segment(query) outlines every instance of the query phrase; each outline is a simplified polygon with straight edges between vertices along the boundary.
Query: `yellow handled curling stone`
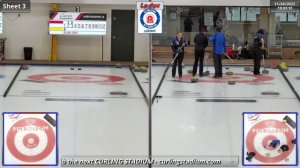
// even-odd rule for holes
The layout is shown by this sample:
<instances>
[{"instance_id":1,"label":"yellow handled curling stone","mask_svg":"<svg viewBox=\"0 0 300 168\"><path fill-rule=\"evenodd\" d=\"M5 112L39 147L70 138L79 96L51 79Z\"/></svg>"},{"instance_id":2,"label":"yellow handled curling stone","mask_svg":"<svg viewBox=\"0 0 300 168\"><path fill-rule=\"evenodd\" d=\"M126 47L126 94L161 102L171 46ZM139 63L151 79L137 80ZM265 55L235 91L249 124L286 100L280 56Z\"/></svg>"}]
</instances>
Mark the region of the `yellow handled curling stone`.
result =
<instances>
[{"instance_id":1,"label":"yellow handled curling stone","mask_svg":"<svg viewBox=\"0 0 300 168\"><path fill-rule=\"evenodd\" d=\"M191 82L194 83L198 82L199 81L199 77L195 76L191 78Z\"/></svg>"}]
</instances>

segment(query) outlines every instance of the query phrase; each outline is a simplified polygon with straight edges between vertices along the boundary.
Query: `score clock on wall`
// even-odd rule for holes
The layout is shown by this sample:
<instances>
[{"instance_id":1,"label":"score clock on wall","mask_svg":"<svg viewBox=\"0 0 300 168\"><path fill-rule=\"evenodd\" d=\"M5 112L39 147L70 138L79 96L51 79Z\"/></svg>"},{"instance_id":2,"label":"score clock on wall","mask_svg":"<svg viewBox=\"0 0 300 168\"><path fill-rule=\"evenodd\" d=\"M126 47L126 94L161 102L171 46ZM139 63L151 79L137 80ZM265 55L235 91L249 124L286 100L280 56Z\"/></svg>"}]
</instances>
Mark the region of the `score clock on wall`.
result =
<instances>
[{"instance_id":1,"label":"score clock on wall","mask_svg":"<svg viewBox=\"0 0 300 168\"><path fill-rule=\"evenodd\" d=\"M300 11L300 1L298 0L271 0L270 2L270 6L271 12L282 13L299 13Z\"/></svg>"}]
</instances>

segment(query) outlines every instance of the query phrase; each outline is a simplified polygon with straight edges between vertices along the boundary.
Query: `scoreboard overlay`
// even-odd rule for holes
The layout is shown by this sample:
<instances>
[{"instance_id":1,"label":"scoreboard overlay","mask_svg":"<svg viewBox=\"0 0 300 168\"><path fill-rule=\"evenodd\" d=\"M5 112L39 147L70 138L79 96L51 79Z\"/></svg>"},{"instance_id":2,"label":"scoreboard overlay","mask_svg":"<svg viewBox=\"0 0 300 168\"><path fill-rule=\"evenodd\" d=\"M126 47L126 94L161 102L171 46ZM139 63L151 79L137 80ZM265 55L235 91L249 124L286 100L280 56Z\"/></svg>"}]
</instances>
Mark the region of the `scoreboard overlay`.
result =
<instances>
[{"instance_id":1,"label":"scoreboard overlay","mask_svg":"<svg viewBox=\"0 0 300 168\"><path fill-rule=\"evenodd\" d=\"M49 33L55 35L106 35L106 18L107 18L106 14L97 13L93 13L71 12L55 12L50 14L49 29Z\"/></svg>"}]
</instances>

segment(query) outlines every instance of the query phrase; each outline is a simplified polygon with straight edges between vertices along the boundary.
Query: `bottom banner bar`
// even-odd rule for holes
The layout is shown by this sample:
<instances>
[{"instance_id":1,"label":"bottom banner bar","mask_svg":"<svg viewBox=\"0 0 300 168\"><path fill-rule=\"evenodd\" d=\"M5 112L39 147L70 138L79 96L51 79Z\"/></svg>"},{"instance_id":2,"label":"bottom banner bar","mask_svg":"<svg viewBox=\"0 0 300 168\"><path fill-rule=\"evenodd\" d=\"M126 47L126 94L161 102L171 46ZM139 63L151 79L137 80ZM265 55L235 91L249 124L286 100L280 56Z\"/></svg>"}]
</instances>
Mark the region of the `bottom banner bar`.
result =
<instances>
[{"instance_id":1,"label":"bottom banner bar","mask_svg":"<svg viewBox=\"0 0 300 168\"><path fill-rule=\"evenodd\" d=\"M238 156L153 156L152 158L148 158L148 156L63 156L61 159L61 166L64 167L147 167L150 165L153 167L238 167L239 163L239 159Z\"/></svg>"}]
</instances>

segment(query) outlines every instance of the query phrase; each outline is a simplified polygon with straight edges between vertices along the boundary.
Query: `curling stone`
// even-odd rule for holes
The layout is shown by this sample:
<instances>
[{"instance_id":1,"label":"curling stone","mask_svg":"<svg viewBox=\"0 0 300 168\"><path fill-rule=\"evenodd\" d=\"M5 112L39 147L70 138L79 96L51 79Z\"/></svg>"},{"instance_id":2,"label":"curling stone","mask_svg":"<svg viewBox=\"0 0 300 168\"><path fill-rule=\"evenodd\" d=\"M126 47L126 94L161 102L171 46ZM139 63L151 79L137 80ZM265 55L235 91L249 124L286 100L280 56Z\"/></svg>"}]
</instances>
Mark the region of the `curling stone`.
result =
<instances>
[{"instance_id":1,"label":"curling stone","mask_svg":"<svg viewBox=\"0 0 300 168\"><path fill-rule=\"evenodd\" d=\"M251 161L256 154L253 152L247 152L246 155L247 155L246 160L250 162L251 162Z\"/></svg>"},{"instance_id":2,"label":"curling stone","mask_svg":"<svg viewBox=\"0 0 300 168\"><path fill-rule=\"evenodd\" d=\"M74 70L74 68L70 68L70 70Z\"/></svg>"},{"instance_id":3,"label":"curling stone","mask_svg":"<svg viewBox=\"0 0 300 168\"><path fill-rule=\"evenodd\" d=\"M199 78L196 76L195 76L191 78L191 82L194 83L198 82Z\"/></svg>"},{"instance_id":4,"label":"curling stone","mask_svg":"<svg viewBox=\"0 0 300 168\"><path fill-rule=\"evenodd\" d=\"M123 66L118 62L115 66L115 68L122 68Z\"/></svg>"},{"instance_id":5,"label":"curling stone","mask_svg":"<svg viewBox=\"0 0 300 168\"><path fill-rule=\"evenodd\" d=\"M203 74L203 76L209 76L210 75L210 71L205 71Z\"/></svg>"},{"instance_id":6,"label":"curling stone","mask_svg":"<svg viewBox=\"0 0 300 168\"><path fill-rule=\"evenodd\" d=\"M22 65L22 70L28 70L29 68L29 66L27 65Z\"/></svg>"},{"instance_id":7,"label":"curling stone","mask_svg":"<svg viewBox=\"0 0 300 168\"><path fill-rule=\"evenodd\" d=\"M279 145L280 145L280 140L275 139L277 140L272 140L269 145L270 147L275 148Z\"/></svg>"},{"instance_id":8,"label":"curling stone","mask_svg":"<svg viewBox=\"0 0 300 168\"><path fill-rule=\"evenodd\" d=\"M130 66L131 68L132 69L133 69L137 66L134 64Z\"/></svg>"},{"instance_id":9,"label":"curling stone","mask_svg":"<svg viewBox=\"0 0 300 168\"><path fill-rule=\"evenodd\" d=\"M193 70L188 70L187 72L190 74L194 73L193 72Z\"/></svg>"},{"instance_id":10,"label":"curling stone","mask_svg":"<svg viewBox=\"0 0 300 168\"><path fill-rule=\"evenodd\" d=\"M287 62L282 62L279 66L282 71L288 71L288 67L286 63Z\"/></svg>"},{"instance_id":11,"label":"curling stone","mask_svg":"<svg viewBox=\"0 0 300 168\"><path fill-rule=\"evenodd\" d=\"M271 69L277 69L278 67L278 65L273 65L275 66L271 66Z\"/></svg>"},{"instance_id":12,"label":"curling stone","mask_svg":"<svg viewBox=\"0 0 300 168\"><path fill-rule=\"evenodd\" d=\"M147 71L148 73L148 68L143 66L141 67L140 68L140 72L146 73Z\"/></svg>"},{"instance_id":13,"label":"curling stone","mask_svg":"<svg viewBox=\"0 0 300 168\"><path fill-rule=\"evenodd\" d=\"M244 71L251 71L252 69L252 68L248 66L244 68Z\"/></svg>"},{"instance_id":14,"label":"curling stone","mask_svg":"<svg viewBox=\"0 0 300 168\"><path fill-rule=\"evenodd\" d=\"M134 71L135 72L141 72L141 68L137 66L133 69Z\"/></svg>"},{"instance_id":15,"label":"curling stone","mask_svg":"<svg viewBox=\"0 0 300 168\"><path fill-rule=\"evenodd\" d=\"M226 82L230 85L235 85L236 83L236 81L232 79L231 79Z\"/></svg>"},{"instance_id":16,"label":"curling stone","mask_svg":"<svg viewBox=\"0 0 300 168\"><path fill-rule=\"evenodd\" d=\"M264 156L269 157L272 155L270 153L265 153L267 154Z\"/></svg>"},{"instance_id":17,"label":"curling stone","mask_svg":"<svg viewBox=\"0 0 300 168\"><path fill-rule=\"evenodd\" d=\"M78 70L82 70L82 68L78 68Z\"/></svg>"},{"instance_id":18,"label":"curling stone","mask_svg":"<svg viewBox=\"0 0 300 168\"><path fill-rule=\"evenodd\" d=\"M185 68L185 64L183 62L182 64L182 68Z\"/></svg>"},{"instance_id":19,"label":"curling stone","mask_svg":"<svg viewBox=\"0 0 300 168\"><path fill-rule=\"evenodd\" d=\"M262 72L262 74L269 74L269 70L265 69L263 69Z\"/></svg>"},{"instance_id":20,"label":"curling stone","mask_svg":"<svg viewBox=\"0 0 300 168\"><path fill-rule=\"evenodd\" d=\"M271 66L271 69L277 69L278 66L274 61Z\"/></svg>"},{"instance_id":21,"label":"curling stone","mask_svg":"<svg viewBox=\"0 0 300 168\"><path fill-rule=\"evenodd\" d=\"M228 71L227 70L226 75L233 75L233 72L232 71Z\"/></svg>"},{"instance_id":22,"label":"curling stone","mask_svg":"<svg viewBox=\"0 0 300 168\"><path fill-rule=\"evenodd\" d=\"M289 150L289 147L286 145L282 145L280 148L282 152L285 152Z\"/></svg>"}]
</instances>

